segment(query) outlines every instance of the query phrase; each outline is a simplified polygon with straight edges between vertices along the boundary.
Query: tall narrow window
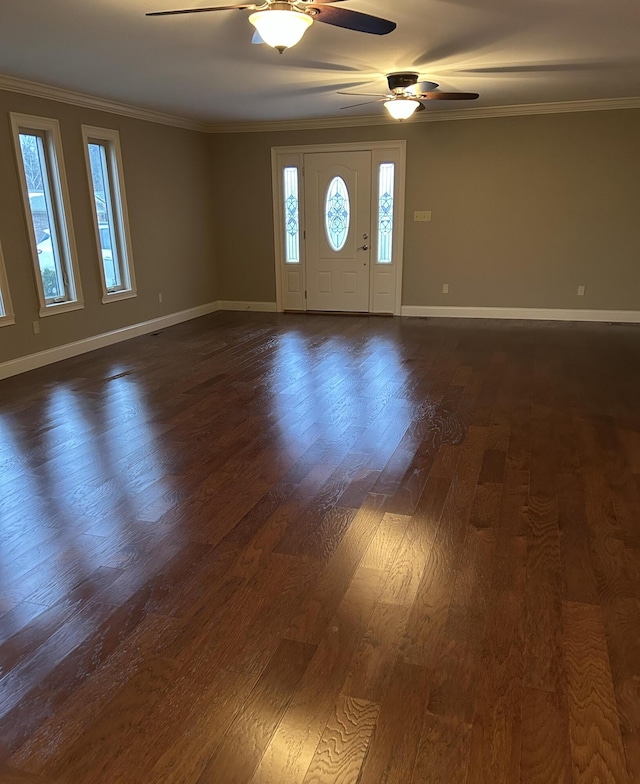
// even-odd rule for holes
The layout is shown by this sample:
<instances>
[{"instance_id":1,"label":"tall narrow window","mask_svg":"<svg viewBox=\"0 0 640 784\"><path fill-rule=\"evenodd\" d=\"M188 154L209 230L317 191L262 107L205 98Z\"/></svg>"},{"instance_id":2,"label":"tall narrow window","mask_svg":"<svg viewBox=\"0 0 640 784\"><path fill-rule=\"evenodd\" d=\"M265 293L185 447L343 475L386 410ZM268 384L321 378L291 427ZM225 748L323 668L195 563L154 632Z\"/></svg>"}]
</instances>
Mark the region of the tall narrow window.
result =
<instances>
[{"instance_id":1,"label":"tall narrow window","mask_svg":"<svg viewBox=\"0 0 640 784\"><path fill-rule=\"evenodd\" d=\"M2 246L0 244L0 326L4 326L15 323L8 286L2 250Z\"/></svg>"},{"instance_id":2,"label":"tall narrow window","mask_svg":"<svg viewBox=\"0 0 640 784\"><path fill-rule=\"evenodd\" d=\"M103 302L136 296L127 213L118 131L82 126L97 245L103 289Z\"/></svg>"},{"instance_id":3,"label":"tall narrow window","mask_svg":"<svg viewBox=\"0 0 640 784\"><path fill-rule=\"evenodd\" d=\"M298 167L284 167L284 206L285 238L285 261L288 263L300 263L300 257L299 201Z\"/></svg>"},{"instance_id":4,"label":"tall narrow window","mask_svg":"<svg viewBox=\"0 0 640 784\"><path fill-rule=\"evenodd\" d=\"M65 175L59 126L56 120L12 114L11 117L26 215L28 224L37 285L40 301L40 316L82 307L81 293L71 218L67 184Z\"/></svg>"},{"instance_id":5,"label":"tall narrow window","mask_svg":"<svg viewBox=\"0 0 640 784\"><path fill-rule=\"evenodd\" d=\"M378 250L377 259L378 263L385 264L391 263L393 259L393 223L394 201L394 185L395 163L382 163L379 167L379 190L378 213Z\"/></svg>"}]
</instances>

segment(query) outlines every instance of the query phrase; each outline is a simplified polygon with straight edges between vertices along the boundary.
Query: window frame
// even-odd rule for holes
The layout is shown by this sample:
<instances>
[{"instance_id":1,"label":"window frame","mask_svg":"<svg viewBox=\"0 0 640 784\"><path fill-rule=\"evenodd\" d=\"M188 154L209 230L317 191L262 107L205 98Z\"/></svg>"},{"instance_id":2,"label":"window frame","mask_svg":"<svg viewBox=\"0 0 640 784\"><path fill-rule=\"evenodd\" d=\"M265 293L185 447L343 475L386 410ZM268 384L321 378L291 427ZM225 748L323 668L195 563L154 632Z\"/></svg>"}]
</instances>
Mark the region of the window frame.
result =
<instances>
[{"instance_id":1,"label":"window frame","mask_svg":"<svg viewBox=\"0 0 640 784\"><path fill-rule=\"evenodd\" d=\"M103 294L102 304L137 297L137 290L132 249L119 130L83 125L81 128L90 199L100 276ZM114 242L121 282L118 288L109 289L106 281L98 216L97 212L89 150L89 144L97 144L105 147L105 154L110 202L109 210L113 224L112 238Z\"/></svg>"},{"instance_id":2,"label":"window frame","mask_svg":"<svg viewBox=\"0 0 640 784\"><path fill-rule=\"evenodd\" d=\"M0 243L0 327L7 326L15 324L15 316L9 289L1 241Z\"/></svg>"},{"instance_id":3,"label":"window frame","mask_svg":"<svg viewBox=\"0 0 640 784\"><path fill-rule=\"evenodd\" d=\"M60 125L57 119L15 113L10 113L15 155L22 195L24 213L27 229L40 308L38 313L42 317L82 309L84 304L69 192L66 174ZM53 222L52 232L57 242L63 274L66 275L67 299L57 302L48 302L44 292L44 286L38 258L38 253L30 202L28 185L20 141L20 134L42 136L45 154L44 167L53 210L49 220Z\"/></svg>"}]
</instances>

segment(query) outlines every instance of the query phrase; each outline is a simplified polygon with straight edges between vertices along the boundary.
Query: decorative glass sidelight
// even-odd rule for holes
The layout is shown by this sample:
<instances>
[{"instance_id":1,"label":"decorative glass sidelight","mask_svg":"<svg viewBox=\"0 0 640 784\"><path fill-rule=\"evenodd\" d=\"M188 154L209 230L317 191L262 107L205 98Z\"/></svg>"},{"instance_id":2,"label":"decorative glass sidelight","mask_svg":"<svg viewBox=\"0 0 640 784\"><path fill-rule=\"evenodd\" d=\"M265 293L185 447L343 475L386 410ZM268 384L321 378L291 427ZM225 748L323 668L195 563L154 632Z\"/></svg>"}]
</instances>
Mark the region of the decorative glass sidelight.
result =
<instances>
[{"instance_id":1,"label":"decorative glass sidelight","mask_svg":"<svg viewBox=\"0 0 640 784\"><path fill-rule=\"evenodd\" d=\"M350 222L350 203L348 190L345 182L339 175L332 179L327 190L325 206L325 224L328 241L330 246L334 251L339 252L344 246L348 237Z\"/></svg>"},{"instance_id":2,"label":"decorative glass sidelight","mask_svg":"<svg viewBox=\"0 0 640 784\"><path fill-rule=\"evenodd\" d=\"M382 163L379 168L378 248L377 261L382 264L388 264L392 262L393 234L394 188L395 163Z\"/></svg>"},{"instance_id":3,"label":"decorative glass sidelight","mask_svg":"<svg viewBox=\"0 0 640 784\"><path fill-rule=\"evenodd\" d=\"M298 167L284 167L284 212L285 234L285 259L286 263L300 263L300 238L299 215Z\"/></svg>"}]
</instances>

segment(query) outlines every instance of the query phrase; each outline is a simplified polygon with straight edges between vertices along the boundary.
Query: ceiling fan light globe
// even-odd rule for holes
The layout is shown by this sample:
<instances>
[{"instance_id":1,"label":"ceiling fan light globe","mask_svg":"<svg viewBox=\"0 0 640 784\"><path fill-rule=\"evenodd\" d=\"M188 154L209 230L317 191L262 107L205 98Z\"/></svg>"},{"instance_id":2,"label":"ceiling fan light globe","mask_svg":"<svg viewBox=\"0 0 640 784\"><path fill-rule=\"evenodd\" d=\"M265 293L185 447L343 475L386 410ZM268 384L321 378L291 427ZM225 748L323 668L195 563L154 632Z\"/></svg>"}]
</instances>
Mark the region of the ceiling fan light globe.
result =
<instances>
[{"instance_id":1,"label":"ceiling fan light globe","mask_svg":"<svg viewBox=\"0 0 640 784\"><path fill-rule=\"evenodd\" d=\"M386 101L384 105L385 108L392 117L397 120L402 120L409 119L419 107L420 103L417 99L400 97Z\"/></svg>"},{"instance_id":2,"label":"ceiling fan light globe","mask_svg":"<svg viewBox=\"0 0 640 784\"><path fill-rule=\"evenodd\" d=\"M302 38L307 29L312 25L313 21L312 16L293 10L264 10L252 14L249 19L264 42L281 52L297 44Z\"/></svg>"}]
</instances>

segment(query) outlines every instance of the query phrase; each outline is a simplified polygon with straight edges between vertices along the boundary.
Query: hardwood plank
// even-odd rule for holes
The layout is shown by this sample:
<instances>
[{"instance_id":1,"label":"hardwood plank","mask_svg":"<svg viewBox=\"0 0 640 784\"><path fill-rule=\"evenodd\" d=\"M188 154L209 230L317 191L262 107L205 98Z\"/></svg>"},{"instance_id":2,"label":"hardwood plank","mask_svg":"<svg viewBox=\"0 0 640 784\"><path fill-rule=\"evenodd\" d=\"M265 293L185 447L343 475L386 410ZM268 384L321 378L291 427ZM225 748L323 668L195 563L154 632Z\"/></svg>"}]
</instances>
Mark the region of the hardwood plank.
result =
<instances>
[{"instance_id":1,"label":"hardwood plank","mask_svg":"<svg viewBox=\"0 0 640 784\"><path fill-rule=\"evenodd\" d=\"M586 504L584 486L580 475L563 473L559 478L558 506L563 586L563 596L565 600L597 605L599 600L598 589L593 572L588 535L588 526L585 505Z\"/></svg>"},{"instance_id":2,"label":"hardwood plank","mask_svg":"<svg viewBox=\"0 0 640 784\"><path fill-rule=\"evenodd\" d=\"M501 484L503 481L505 468L506 454L504 451L495 449L488 449L485 451L478 481L481 484Z\"/></svg>"},{"instance_id":3,"label":"hardwood plank","mask_svg":"<svg viewBox=\"0 0 640 784\"><path fill-rule=\"evenodd\" d=\"M406 529L404 537L397 550L392 561L387 567L388 577L386 581L381 599L382 603L400 605L410 607L413 603L417 592L428 555L432 534L430 528L425 527L420 517L412 517Z\"/></svg>"},{"instance_id":4,"label":"hardwood plank","mask_svg":"<svg viewBox=\"0 0 640 784\"><path fill-rule=\"evenodd\" d=\"M470 518L471 524L477 528L498 528L503 501L504 489L502 484L485 483L487 484L478 484L473 502Z\"/></svg>"},{"instance_id":5,"label":"hardwood plank","mask_svg":"<svg viewBox=\"0 0 640 784\"><path fill-rule=\"evenodd\" d=\"M274 553L265 563L263 573L267 589L263 590L261 599L256 599L254 610L240 613L248 619L246 623L235 620L236 625L242 628L242 635L233 634L235 644L226 647L227 654L222 660L223 665L230 669L259 674L268 663L289 626L295 613L301 596L308 594L316 583L323 564L308 558L295 558ZM220 650L219 646L213 646L212 650Z\"/></svg>"},{"instance_id":6,"label":"hardwood plank","mask_svg":"<svg viewBox=\"0 0 640 784\"><path fill-rule=\"evenodd\" d=\"M178 628L178 621L160 616L147 615L132 631L93 675L86 679L52 715L43 713L44 719L36 731L32 732L11 758L11 762L18 767L28 767L31 771L41 772L60 762L68 751L95 721L97 717L143 666L145 662L156 656L173 640Z\"/></svg>"},{"instance_id":7,"label":"hardwood plank","mask_svg":"<svg viewBox=\"0 0 640 784\"><path fill-rule=\"evenodd\" d=\"M521 780L522 784L572 784L571 755L569 737L569 717L566 697L526 687L523 694L522 711Z\"/></svg>"},{"instance_id":8,"label":"hardwood plank","mask_svg":"<svg viewBox=\"0 0 640 784\"><path fill-rule=\"evenodd\" d=\"M446 718L453 722L471 724L473 719L475 698L481 664L480 655L491 597L491 581L495 540L491 531L479 530L469 527L445 625L442 631L443 646L432 676L428 709L431 714Z\"/></svg>"},{"instance_id":9,"label":"hardwood plank","mask_svg":"<svg viewBox=\"0 0 640 784\"><path fill-rule=\"evenodd\" d=\"M471 742L471 728L469 724L426 713L425 720L411 784L449 784L449 782L465 782L467 775Z\"/></svg>"},{"instance_id":10,"label":"hardwood plank","mask_svg":"<svg viewBox=\"0 0 640 784\"><path fill-rule=\"evenodd\" d=\"M589 535L591 561L601 603L605 604L634 596L633 585L633 568L629 552L625 547L621 530L616 517L610 492L602 472L589 470L584 472L586 513Z\"/></svg>"},{"instance_id":11,"label":"hardwood plank","mask_svg":"<svg viewBox=\"0 0 640 784\"><path fill-rule=\"evenodd\" d=\"M506 470L503 486L502 506L500 510L499 527L503 535L510 536L523 536L528 535L530 530L529 512L530 475L529 471L511 470Z\"/></svg>"},{"instance_id":12,"label":"hardwood plank","mask_svg":"<svg viewBox=\"0 0 640 784\"><path fill-rule=\"evenodd\" d=\"M359 784L405 784L411 780L422 731L424 713L429 694L427 671L422 667L397 661L392 671L387 692L381 704L374 742L365 762Z\"/></svg>"},{"instance_id":13,"label":"hardwood plank","mask_svg":"<svg viewBox=\"0 0 640 784\"><path fill-rule=\"evenodd\" d=\"M145 711L154 706L162 694L166 690L176 674L177 666L175 661L162 656L147 659L143 669L138 671L105 708L102 713L55 764L48 763L48 768L56 777L74 781L81 781L91 784L104 780L110 759L117 755L121 749L126 747L129 738L135 735L136 727L142 719ZM96 760L96 746L101 748L100 759Z\"/></svg>"},{"instance_id":14,"label":"hardwood plank","mask_svg":"<svg viewBox=\"0 0 640 784\"><path fill-rule=\"evenodd\" d=\"M524 624L525 552L513 553L518 559L512 588L507 591L496 591L487 623L480 665L472 733L467 784L487 784L498 781L517 781L520 769L521 739L521 711L524 671Z\"/></svg>"},{"instance_id":15,"label":"hardwood plank","mask_svg":"<svg viewBox=\"0 0 640 784\"><path fill-rule=\"evenodd\" d=\"M0 781L3 784L65 784L58 780L57 782L50 778L23 772L0 763Z\"/></svg>"},{"instance_id":16,"label":"hardwood plank","mask_svg":"<svg viewBox=\"0 0 640 784\"><path fill-rule=\"evenodd\" d=\"M382 587L382 572L360 568L353 577L348 588L320 642L316 652L252 779L251 784L302 782L349 670L351 660L368 626L369 620Z\"/></svg>"},{"instance_id":17,"label":"hardwood plank","mask_svg":"<svg viewBox=\"0 0 640 784\"><path fill-rule=\"evenodd\" d=\"M530 687L562 694L564 687L561 631L562 627L561 590L561 572L557 506L555 498L531 496L529 500L529 514L531 533L529 537L527 555L527 574L525 594L525 684Z\"/></svg>"},{"instance_id":18,"label":"hardwood plank","mask_svg":"<svg viewBox=\"0 0 640 784\"><path fill-rule=\"evenodd\" d=\"M297 685L316 651L315 646L291 640L283 640L253 689L198 780L202 784L224 781L230 784L243 784L248 781L259 762Z\"/></svg>"},{"instance_id":19,"label":"hardwood plank","mask_svg":"<svg viewBox=\"0 0 640 784\"><path fill-rule=\"evenodd\" d=\"M361 565L366 568L385 570L392 564L400 547L411 518L407 516L386 513L383 517L362 558Z\"/></svg>"},{"instance_id":20,"label":"hardwood plank","mask_svg":"<svg viewBox=\"0 0 640 784\"><path fill-rule=\"evenodd\" d=\"M628 777L630 782L635 782L640 780L640 733L631 733L623 736L624 745L627 762Z\"/></svg>"},{"instance_id":21,"label":"hardwood plank","mask_svg":"<svg viewBox=\"0 0 640 784\"><path fill-rule=\"evenodd\" d=\"M150 769L145 770L145 780L152 784L193 784L199 780L205 768L227 731L234 721L255 685L257 678L245 674L219 670L203 687L190 715L184 720L190 731L175 733L173 722L169 725L175 736L167 741L161 755Z\"/></svg>"},{"instance_id":22,"label":"hardwood plank","mask_svg":"<svg viewBox=\"0 0 640 784\"><path fill-rule=\"evenodd\" d=\"M361 766L366 756L375 727L379 709L377 704L367 701L341 695L338 699L335 710L324 731L304 779L303 784L337 784L357 781Z\"/></svg>"},{"instance_id":23,"label":"hardwood plank","mask_svg":"<svg viewBox=\"0 0 640 784\"><path fill-rule=\"evenodd\" d=\"M627 769L607 652L602 614L599 608L566 601L563 605L564 627L564 649L567 666L568 690L573 777L575 784L597 781L624 784L628 783Z\"/></svg>"},{"instance_id":24,"label":"hardwood plank","mask_svg":"<svg viewBox=\"0 0 640 784\"><path fill-rule=\"evenodd\" d=\"M293 522L313 500L318 491L333 472L333 467L320 463L312 468L306 477L301 480L292 494L287 500L276 508L264 524L255 533L238 558L232 572L236 577L249 577L257 571L264 560L277 546L287 529Z\"/></svg>"},{"instance_id":25,"label":"hardwood plank","mask_svg":"<svg viewBox=\"0 0 640 784\"><path fill-rule=\"evenodd\" d=\"M322 638L328 624L346 592L357 567L372 539L383 516L381 509L383 498L372 497L368 505L362 507L327 566L320 575L316 584L302 603L286 634L289 638L310 642L317 642Z\"/></svg>"},{"instance_id":26,"label":"hardwood plank","mask_svg":"<svg viewBox=\"0 0 640 784\"><path fill-rule=\"evenodd\" d=\"M64 701L68 689L72 691L111 654L141 619L140 608L135 606L118 609L95 602L89 602L80 612L61 627L29 656L25 658L2 679L2 698L0 702L2 738L6 747L14 751L56 707Z\"/></svg>"},{"instance_id":27,"label":"hardwood plank","mask_svg":"<svg viewBox=\"0 0 640 784\"><path fill-rule=\"evenodd\" d=\"M379 703L387 689L392 670L402 639L410 608L404 606L390 605L379 601L375 606L367 629L352 660L349 673L342 687L343 694L373 703Z\"/></svg>"},{"instance_id":28,"label":"hardwood plank","mask_svg":"<svg viewBox=\"0 0 640 784\"><path fill-rule=\"evenodd\" d=\"M451 486L446 495L439 523L432 544L425 542L426 561L412 607L402 648L402 656L406 661L429 667L433 666L443 646L442 630L446 621L457 568L471 512L472 501L481 464L487 433L486 428L471 427L463 446ZM442 494L438 500L438 505L443 499ZM427 536L431 537L431 531L427 530Z\"/></svg>"},{"instance_id":29,"label":"hardwood plank","mask_svg":"<svg viewBox=\"0 0 640 784\"><path fill-rule=\"evenodd\" d=\"M606 635L607 647L619 719L623 733L632 734L640 731L640 599L628 598L605 604L602 608Z\"/></svg>"}]
</instances>

